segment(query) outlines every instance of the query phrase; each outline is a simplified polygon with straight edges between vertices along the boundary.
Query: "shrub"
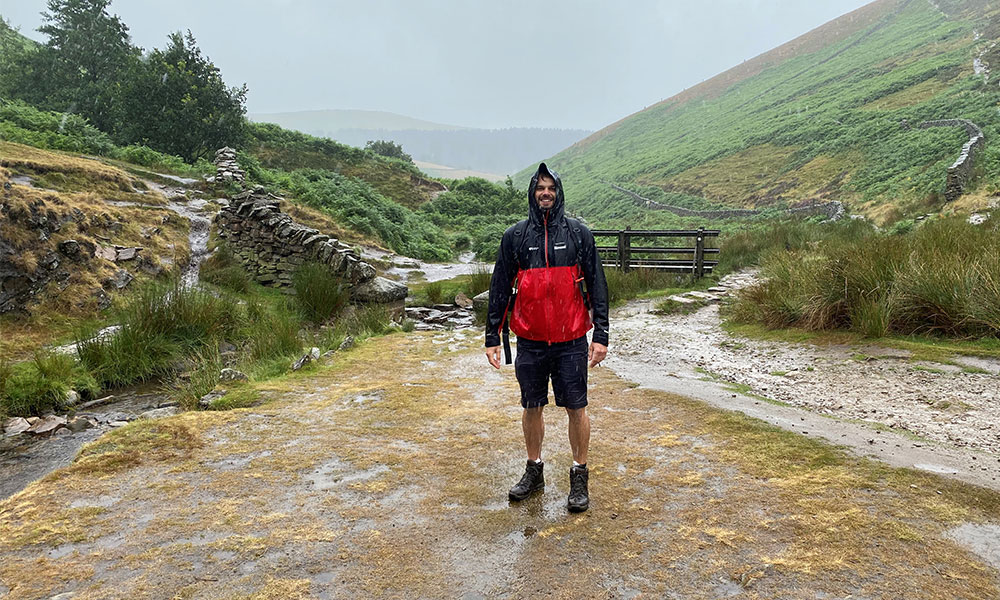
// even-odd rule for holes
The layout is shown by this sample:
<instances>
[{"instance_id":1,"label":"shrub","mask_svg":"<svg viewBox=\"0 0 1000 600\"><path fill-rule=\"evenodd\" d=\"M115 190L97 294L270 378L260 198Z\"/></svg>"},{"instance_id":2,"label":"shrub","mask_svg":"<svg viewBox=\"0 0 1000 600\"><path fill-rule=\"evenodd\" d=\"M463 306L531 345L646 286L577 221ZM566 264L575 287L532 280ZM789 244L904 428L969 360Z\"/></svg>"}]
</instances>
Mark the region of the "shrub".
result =
<instances>
[{"instance_id":1,"label":"shrub","mask_svg":"<svg viewBox=\"0 0 1000 600\"><path fill-rule=\"evenodd\" d=\"M307 318L315 323L323 323L339 312L345 305L349 298L349 290L340 278L331 272L328 266L319 263L309 262L300 266L293 275L293 285L300 309Z\"/></svg>"}]
</instances>

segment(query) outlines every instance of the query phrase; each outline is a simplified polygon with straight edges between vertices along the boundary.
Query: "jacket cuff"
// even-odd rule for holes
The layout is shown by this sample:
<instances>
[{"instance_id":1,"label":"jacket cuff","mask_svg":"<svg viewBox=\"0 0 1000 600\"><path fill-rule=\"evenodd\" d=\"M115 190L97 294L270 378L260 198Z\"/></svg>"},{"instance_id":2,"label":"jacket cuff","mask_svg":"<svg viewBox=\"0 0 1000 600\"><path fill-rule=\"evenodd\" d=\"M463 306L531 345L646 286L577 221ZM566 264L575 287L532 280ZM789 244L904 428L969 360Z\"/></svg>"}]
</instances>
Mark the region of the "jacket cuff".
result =
<instances>
[{"instance_id":1,"label":"jacket cuff","mask_svg":"<svg viewBox=\"0 0 1000 600\"><path fill-rule=\"evenodd\" d=\"M595 329L592 338L592 342L607 346L609 342L609 337L607 332L602 332Z\"/></svg>"},{"instance_id":2,"label":"jacket cuff","mask_svg":"<svg viewBox=\"0 0 1000 600\"><path fill-rule=\"evenodd\" d=\"M492 347L501 345L501 341L499 335L491 332L486 334L485 339L485 347Z\"/></svg>"}]
</instances>

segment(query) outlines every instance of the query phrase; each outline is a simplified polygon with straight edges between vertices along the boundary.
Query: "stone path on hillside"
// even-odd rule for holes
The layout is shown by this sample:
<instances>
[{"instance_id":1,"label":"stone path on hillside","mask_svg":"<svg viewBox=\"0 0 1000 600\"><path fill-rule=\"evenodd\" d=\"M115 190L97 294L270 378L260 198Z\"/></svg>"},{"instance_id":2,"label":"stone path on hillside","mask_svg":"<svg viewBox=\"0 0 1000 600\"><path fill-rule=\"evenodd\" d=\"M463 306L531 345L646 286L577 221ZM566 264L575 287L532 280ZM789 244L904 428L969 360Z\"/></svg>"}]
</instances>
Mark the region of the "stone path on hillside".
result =
<instances>
[{"instance_id":1,"label":"stone path on hillside","mask_svg":"<svg viewBox=\"0 0 1000 600\"><path fill-rule=\"evenodd\" d=\"M479 330L401 334L374 339L305 371L258 386L267 404L233 412L198 412L125 426L99 439L72 466L54 473L0 504L0 595L6 599L205 598L580 598L984 598L1000 596L1000 583L988 543L1000 518L1000 495L924 473L897 471L851 457L827 445L671 394L636 386L602 367L592 370L591 510L576 516L565 511L569 459L565 414L550 406L545 451L547 488L519 505L507 502L506 491L523 469L517 386L510 366L496 372L484 363Z\"/></svg>"}]
</instances>

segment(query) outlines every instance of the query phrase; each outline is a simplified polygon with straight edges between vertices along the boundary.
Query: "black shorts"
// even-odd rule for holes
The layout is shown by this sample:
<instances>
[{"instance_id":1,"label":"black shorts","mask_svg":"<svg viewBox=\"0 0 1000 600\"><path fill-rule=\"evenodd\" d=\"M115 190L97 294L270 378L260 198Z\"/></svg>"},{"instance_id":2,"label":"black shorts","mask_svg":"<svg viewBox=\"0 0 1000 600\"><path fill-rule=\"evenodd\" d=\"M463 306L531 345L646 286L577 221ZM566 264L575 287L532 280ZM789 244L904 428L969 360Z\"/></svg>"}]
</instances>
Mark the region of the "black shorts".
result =
<instances>
[{"instance_id":1,"label":"black shorts","mask_svg":"<svg viewBox=\"0 0 1000 600\"><path fill-rule=\"evenodd\" d=\"M520 386L522 407L531 408L543 406L548 403L548 382L551 377L556 406L577 409L587 406L588 346L586 335L572 341L550 344L521 338L517 339L515 366L516 377Z\"/></svg>"}]
</instances>

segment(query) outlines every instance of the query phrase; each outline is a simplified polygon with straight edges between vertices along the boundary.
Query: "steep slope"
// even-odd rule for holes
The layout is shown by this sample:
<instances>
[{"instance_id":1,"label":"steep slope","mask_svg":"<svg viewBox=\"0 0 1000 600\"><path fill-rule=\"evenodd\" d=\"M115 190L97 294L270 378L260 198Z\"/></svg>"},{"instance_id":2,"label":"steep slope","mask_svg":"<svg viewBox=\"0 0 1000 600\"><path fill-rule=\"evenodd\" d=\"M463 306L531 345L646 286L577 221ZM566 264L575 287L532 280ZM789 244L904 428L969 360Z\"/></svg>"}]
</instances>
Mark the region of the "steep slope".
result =
<instances>
[{"instance_id":1,"label":"steep slope","mask_svg":"<svg viewBox=\"0 0 1000 600\"><path fill-rule=\"evenodd\" d=\"M653 216L610 182L661 203L700 209L725 207L768 208L832 199L846 202L848 209L884 222L944 205L946 170L956 159L969 136L962 127L920 128L915 126L929 120L967 118L983 127L988 141L998 130L994 124L1000 91L988 70L1000 32L995 20L999 11L984 0L936 2L925 0L879 0L682 93L617 122L549 159L565 176L569 209L598 222L690 222L661 212ZM980 193L992 191L989 182L996 180L996 150L988 146L979 168ZM517 180L522 182L531 169L524 170Z\"/></svg>"}]
</instances>

